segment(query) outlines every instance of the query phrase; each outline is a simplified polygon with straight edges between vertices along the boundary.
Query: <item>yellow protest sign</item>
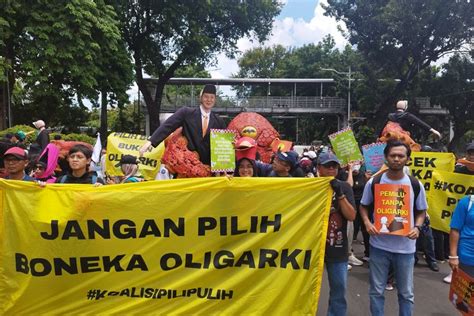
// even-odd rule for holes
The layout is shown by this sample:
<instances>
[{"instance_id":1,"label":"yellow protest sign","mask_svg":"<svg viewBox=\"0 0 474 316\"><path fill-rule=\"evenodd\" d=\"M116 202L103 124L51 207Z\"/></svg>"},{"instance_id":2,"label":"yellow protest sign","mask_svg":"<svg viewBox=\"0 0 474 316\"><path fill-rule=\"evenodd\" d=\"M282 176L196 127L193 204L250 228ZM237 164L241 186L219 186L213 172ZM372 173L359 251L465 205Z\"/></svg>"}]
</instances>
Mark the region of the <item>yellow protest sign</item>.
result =
<instances>
[{"instance_id":1,"label":"yellow protest sign","mask_svg":"<svg viewBox=\"0 0 474 316\"><path fill-rule=\"evenodd\" d=\"M474 194L474 176L448 172L434 171L430 186L431 188L428 194L428 213L430 214L431 226L436 229L449 233L450 229L450 223L453 212L459 199L467 195Z\"/></svg>"},{"instance_id":2,"label":"yellow protest sign","mask_svg":"<svg viewBox=\"0 0 474 316\"><path fill-rule=\"evenodd\" d=\"M219 177L146 182L105 186L97 188L91 186L51 184L42 189L32 183L0 180L3 203L0 214L0 314L13 315L71 314L128 314L193 315L206 314L225 315L316 314L323 269L325 243L332 192L329 185L330 178L297 179L255 178L232 178Z\"/></svg>"},{"instance_id":3,"label":"yellow protest sign","mask_svg":"<svg viewBox=\"0 0 474 316\"><path fill-rule=\"evenodd\" d=\"M122 156L127 154L139 157L139 150L143 144L147 141L147 137L143 135L135 134L114 132L109 135L107 139L107 146L106 169L107 174L111 176L119 176L123 175L120 167L116 167L116 165L120 160ZM139 170L141 175L147 180L154 180L159 170L161 163L160 163L165 147L163 141L159 146L155 148L151 147L145 155L139 158Z\"/></svg>"},{"instance_id":4,"label":"yellow protest sign","mask_svg":"<svg viewBox=\"0 0 474 316\"><path fill-rule=\"evenodd\" d=\"M430 191L430 184L432 176L433 170L442 171L453 172L456 159L453 153L427 152L412 152L410 161L407 165L410 169L411 174L415 177L419 179L424 186L426 191Z\"/></svg>"}]
</instances>

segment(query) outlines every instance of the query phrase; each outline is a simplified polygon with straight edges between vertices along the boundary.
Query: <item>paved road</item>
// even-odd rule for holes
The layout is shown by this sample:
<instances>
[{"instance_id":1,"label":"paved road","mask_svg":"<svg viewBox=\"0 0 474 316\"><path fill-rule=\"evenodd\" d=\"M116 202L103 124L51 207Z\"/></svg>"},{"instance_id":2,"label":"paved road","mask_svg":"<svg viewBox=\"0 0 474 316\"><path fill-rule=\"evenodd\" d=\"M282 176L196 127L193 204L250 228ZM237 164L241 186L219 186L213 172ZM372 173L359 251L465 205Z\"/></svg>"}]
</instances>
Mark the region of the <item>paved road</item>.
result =
<instances>
[{"instance_id":1,"label":"paved road","mask_svg":"<svg viewBox=\"0 0 474 316\"><path fill-rule=\"evenodd\" d=\"M420 260L414 271L415 295L415 304L414 315L431 316L452 316L459 315L455 308L448 300L449 285L442 282L443 277L449 273L450 269L447 263L439 264L440 272L434 272L429 269L420 253L419 255ZM369 274L368 264L364 262L364 265L359 267L353 267L348 276L348 289L346 297L348 304L348 316L353 316L370 315L368 291L369 285ZM385 316L398 315L397 291L396 285L394 291L386 291L385 299ZM327 314L328 299L328 285L325 273L322 283L317 315L322 316ZM363 246L356 240L353 245L357 258L363 257Z\"/></svg>"}]
</instances>

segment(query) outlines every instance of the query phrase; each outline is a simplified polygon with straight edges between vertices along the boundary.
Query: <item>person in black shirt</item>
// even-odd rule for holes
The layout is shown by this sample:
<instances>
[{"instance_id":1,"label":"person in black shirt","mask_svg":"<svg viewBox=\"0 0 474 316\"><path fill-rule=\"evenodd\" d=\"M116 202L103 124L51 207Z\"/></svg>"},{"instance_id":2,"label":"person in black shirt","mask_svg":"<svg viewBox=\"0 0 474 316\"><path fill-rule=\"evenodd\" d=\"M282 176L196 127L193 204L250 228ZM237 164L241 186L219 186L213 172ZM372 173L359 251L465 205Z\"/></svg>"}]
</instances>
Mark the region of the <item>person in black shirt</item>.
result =
<instances>
[{"instance_id":1,"label":"person in black shirt","mask_svg":"<svg viewBox=\"0 0 474 316\"><path fill-rule=\"evenodd\" d=\"M348 256L347 221L352 221L356 218L355 203L352 189L348 183L337 179L333 179L330 184L334 191L332 201L327 234L325 257L325 264L330 288L328 314L331 315L345 315L347 310L347 303L345 298L345 294L347 286ZM332 153L324 153L319 156L317 168L319 176L326 177L336 177L340 164L336 156Z\"/></svg>"},{"instance_id":2,"label":"person in black shirt","mask_svg":"<svg viewBox=\"0 0 474 316\"><path fill-rule=\"evenodd\" d=\"M86 146L81 144L79 144L72 147L69 151L68 156L68 160L71 171L57 179L56 183L92 184L95 186L99 186L104 184L103 180L96 175L95 172L90 172L88 171L91 160L92 154L92 150Z\"/></svg>"}]
</instances>

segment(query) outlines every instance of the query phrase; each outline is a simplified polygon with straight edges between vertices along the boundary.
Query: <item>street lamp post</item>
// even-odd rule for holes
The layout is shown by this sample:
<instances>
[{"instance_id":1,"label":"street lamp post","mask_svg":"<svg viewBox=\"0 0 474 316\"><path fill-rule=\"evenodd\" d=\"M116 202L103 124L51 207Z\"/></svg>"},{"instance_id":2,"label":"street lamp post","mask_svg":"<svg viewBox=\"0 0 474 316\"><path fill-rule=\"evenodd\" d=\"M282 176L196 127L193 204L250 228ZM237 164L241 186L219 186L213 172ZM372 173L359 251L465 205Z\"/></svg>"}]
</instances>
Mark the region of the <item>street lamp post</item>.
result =
<instances>
[{"instance_id":1,"label":"street lamp post","mask_svg":"<svg viewBox=\"0 0 474 316\"><path fill-rule=\"evenodd\" d=\"M351 77L352 73L351 70L351 66L349 66L348 71L349 72L341 72L336 70L332 68L321 68L321 70L325 71L329 71L333 72L337 74L346 76L347 74L348 84L348 89L347 108L347 116L348 124L350 127L351 115Z\"/></svg>"}]
</instances>

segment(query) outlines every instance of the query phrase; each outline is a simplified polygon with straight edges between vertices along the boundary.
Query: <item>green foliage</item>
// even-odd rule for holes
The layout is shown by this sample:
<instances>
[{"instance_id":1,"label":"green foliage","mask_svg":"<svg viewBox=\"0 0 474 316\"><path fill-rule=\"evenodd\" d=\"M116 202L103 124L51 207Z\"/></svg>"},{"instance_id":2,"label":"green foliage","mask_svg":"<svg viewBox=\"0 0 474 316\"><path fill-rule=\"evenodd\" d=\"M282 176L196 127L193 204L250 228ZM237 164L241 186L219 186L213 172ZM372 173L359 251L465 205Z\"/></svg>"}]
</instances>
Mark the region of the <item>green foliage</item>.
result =
<instances>
[{"instance_id":1,"label":"green foliage","mask_svg":"<svg viewBox=\"0 0 474 316\"><path fill-rule=\"evenodd\" d=\"M94 145L96 141L96 138L90 136L85 134L72 133L70 134L66 134L62 135L62 140L69 141L80 141L88 143L92 145Z\"/></svg>"},{"instance_id":2,"label":"green foliage","mask_svg":"<svg viewBox=\"0 0 474 316\"><path fill-rule=\"evenodd\" d=\"M9 133L13 134L17 132L22 131L26 134L26 138L24 142L24 143L29 144L33 142L36 138L35 128L31 126L27 125L16 125L1 131L0 132L0 138L4 138L7 133ZM29 132L33 132L29 134L27 134Z\"/></svg>"},{"instance_id":3,"label":"green foliage","mask_svg":"<svg viewBox=\"0 0 474 316\"><path fill-rule=\"evenodd\" d=\"M454 131L454 137L448 147L453 150L462 142L462 139L468 131L473 129L474 115L474 80L474 63L467 56L455 55L449 59L448 63L443 65L443 71L441 77L437 80L435 97L433 99L434 102L439 102L449 110L450 117L454 123L453 129Z\"/></svg>"},{"instance_id":4,"label":"green foliage","mask_svg":"<svg viewBox=\"0 0 474 316\"><path fill-rule=\"evenodd\" d=\"M0 63L1 74L8 70L9 81L11 91L17 80L22 80L22 97L19 103L17 96L12 97L21 114L26 109L31 116L38 115L58 124L78 124L77 120L69 121L68 113L76 96L80 107L84 97L95 101L99 92L105 90L111 94L111 98L115 100L126 98L126 91L133 77L130 59L122 39L114 8L102 0L70 1L35 1L18 0L14 1L3 1L0 17L1 51L3 63ZM15 122L21 122L22 115L14 115Z\"/></svg>"},{"instance_id":5,"label":"green foliage","mask_svg":"<svg viewBox=\"0 0 474 316\"><path fill-rule=\"evenodd\" d=\"M415 77L422 70L428 67L446 53L460 48L465 44L471 42L474 34L473 24L474 6L469 1L421 0L400 1L396 0L384 0L380 1L366 0L328 0L325 14L345 23L348 30L348 37L351 43L356 46L366 59L367 64L365 73L369 80L367 89L373 89L377 91L384 91L379 85L386 84L376 79L387 78L394 78L401 79L389 90L385 89L385 93L378 93L375 99L366 101L376 108L378 121L382 122L397 98L404 95Z\"/></svg>"},{"instance_id":6,"label":"green foliage","mask_svg":"<svg viewBox=\"0 0 474 316\"><path fill-rule=\"evenodd\" d=\"M203 0L187 1L168 1L164 0L146 1L129 0L127 1L113 1L122 23L124 37L134 58L137 84L144 97L151 120L151 130L155 129L159 123L158 119L164 87L166 83L182 65L206 64L214 58L217 53L224 52L231 56L235 53L237 40L246 36L253 36L259 40L265 39L272 29L273 18L279 13L281 5L278 0L254 1ZM143 72L159 78L155 95L151 94L143 79Z\"/></svg>"},{"instance_id":7,"label":"green foliage","mask_svg":"<svg viewBox=\"0 0 474 316\"><path fill-rule=\"evenodd\" d=\"M139 111L137 102L133 102L116 108L109 108L107 112L109 131L134 133L141 134L140 124L144 119L144 113ZM90 114L89 119L85 124L85 126L98 128L100 125L100 121L99 116L100 114L98 109L93 109Z\"/></svg>"},{"instance_id":8,"label":"green foliage","mask_svg":"<svg viewBox=\"0 0 474 316\"><path fill-rule=\"evenodd\" d=\"M324 90L324 95L347 97L348 76L323 69L334 69L340 72L346 72L351 65L353 71L358 71L361 63L361 56L353 49L349 46L345 47L342 51L336 48L335 42L331 35L327 35L323 40L316 44L310 44L297 48L285 48L281 45L264 48L257 48L246 51L238 61L239 67L239 71L234 77L263 78L311 78L334 77L336 84L333 86L327 86ZM290 96L293 92L293 87L289 86L281 86L275 85L270 88L266 86L236 87L239 96L264 96L268 94L269 88L272 96ZM319 95L319 85L309 84L308 85L298 84L298 96L312 96Z\"/></svg>"},{"instance_id":9,"label":"green foliage","mask_svg":"<svg viewBox=\"0 0 474 316\"><path fill-rule=\"evenodd\" d=\"M360 127L355 131L354 130L355 136L356 140L357 139L359 146L372 143L376 141L377 136L374 129L370 127L365 125Z\"/></svg>"}]
</instances>

